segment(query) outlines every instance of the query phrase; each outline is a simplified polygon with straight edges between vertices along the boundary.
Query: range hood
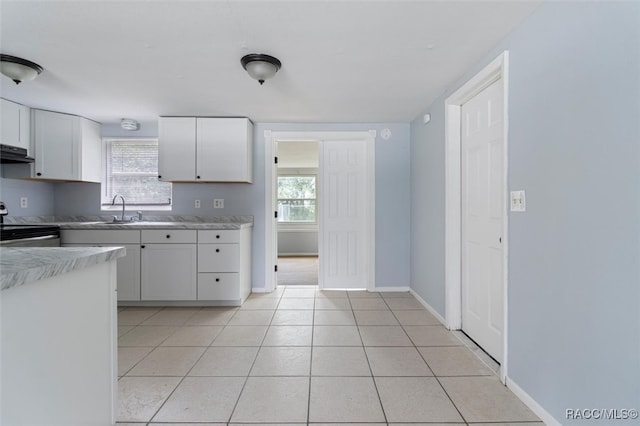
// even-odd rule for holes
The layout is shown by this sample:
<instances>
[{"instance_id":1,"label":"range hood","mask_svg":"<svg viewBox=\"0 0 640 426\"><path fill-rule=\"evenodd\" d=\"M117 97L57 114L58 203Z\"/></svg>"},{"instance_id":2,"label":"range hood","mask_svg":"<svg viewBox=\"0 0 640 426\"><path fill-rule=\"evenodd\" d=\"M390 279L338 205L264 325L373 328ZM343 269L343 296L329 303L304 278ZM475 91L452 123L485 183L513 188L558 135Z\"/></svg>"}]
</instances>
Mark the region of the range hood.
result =
<instances>
[{"instance_id":1,"label":"range hood","mask_svg":"<svg viewBox=\"0 0 640 426\"><path fill-rule=\"evenodd\" d=\"M33 163L35 159L27 155L27 149L23 148L0 144L0 163L4 164L9 163Z\"/></svg>"}]
</instances>

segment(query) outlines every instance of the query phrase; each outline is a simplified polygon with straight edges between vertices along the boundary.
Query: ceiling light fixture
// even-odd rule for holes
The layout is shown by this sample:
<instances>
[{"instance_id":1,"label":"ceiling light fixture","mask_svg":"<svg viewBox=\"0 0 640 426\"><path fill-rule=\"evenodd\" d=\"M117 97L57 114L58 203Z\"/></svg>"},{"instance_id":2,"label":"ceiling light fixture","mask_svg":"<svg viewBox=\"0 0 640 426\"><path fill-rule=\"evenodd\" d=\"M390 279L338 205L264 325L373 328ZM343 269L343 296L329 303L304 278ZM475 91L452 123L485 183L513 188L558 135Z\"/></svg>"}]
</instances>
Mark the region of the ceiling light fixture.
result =
<instances>
[{"instance_id":1,"label":"ceiling light fixture","mask_svg":"<svg viewBox=\"0 0 640 426\"><path fill-rule=\"evenodd\" d=\"M251 77L257 80L262 85L264 81L274 76L281 67L282 65L279 59L272 56L264 54L248 54L241 58L241 64Z\"/></svg>"},{"instance_id":2,"label":"ceiling light fixture","mask_svg":"<svg viewBox=\"0 0 640 426\"><path fill-rule=\"evenodd\" d=\"M136 120L132 119L125 118L121 119L121 127L123 130L132 131L137 131L139 128L139 124Z\"/></svg>"},{"instance_id":3,"label":"ceiling light fixture","mask_svg":"<svg viewBox=\"0 0 640 426\"><path fill-rule=\"evenodd\" d=\"M32 80L43 71L42 67L35 63L24 59L4 54L0 54L0 72L4 75L10 78L17 84L19 84L24 81Z\"/></svg>"}]
</instances>

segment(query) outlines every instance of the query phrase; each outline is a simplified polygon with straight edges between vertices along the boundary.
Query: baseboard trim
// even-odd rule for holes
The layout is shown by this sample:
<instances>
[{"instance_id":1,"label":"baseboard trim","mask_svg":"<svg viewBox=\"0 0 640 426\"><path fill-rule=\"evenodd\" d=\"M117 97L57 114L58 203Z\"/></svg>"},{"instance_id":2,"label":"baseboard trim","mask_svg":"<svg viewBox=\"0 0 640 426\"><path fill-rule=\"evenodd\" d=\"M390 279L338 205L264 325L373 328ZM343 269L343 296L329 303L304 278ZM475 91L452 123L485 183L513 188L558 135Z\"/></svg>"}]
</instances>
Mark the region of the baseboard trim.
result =
<instances>
[{"instance_id":1,"label":"baseboard trim","mask_svg":"<svg viewBox=\"0 0 640 426\"><path fill-rule=\"evenodd\" d=\"M548 426L560 426L563 424L557 420L526 392L509 377L507 375L506 382L506 386L535 414Z\"/></svg>"},{"instance_id":2,"label":"baseboard trim","mask_svg":"<svg viewBox=\"0 0 640 426\"><path fill-rule=\"evenodd\" d=\"M410 288L407 286L403 286L401 287L375 287L372 291L379 292L409 292Z\"/></svg>"},{"instance_id":3,"label":"baseboard trim","mask_svg":"<svg viewBox=\"0 0 640 426\"><path fill-rule=\"evenodd\" d=\"M253 287L251 291L253 293L270 293L270 291L268 291L263 287L259 288Z\"/></svg>"},{"instance_id":4,"label":"baseboard trim","mask_svg":"<svg viewBox=\"0 0 640 426\"><path fill-rule=\"evenodd\" d=\"M430 305L419 295L412 289L409 289L410 292L427 310L428 311L446 327L447 327L445 319Z\"/></svg>"},{"instance_id":5,"label":"baseboard trim","mask_svg":"<svg viewBox=\"0 0 640 426\"><path fill-rule=\"evenodd\" d=\"M318 253L278 253L278 257L318 257Z\"/></svg>"}]
</instances>

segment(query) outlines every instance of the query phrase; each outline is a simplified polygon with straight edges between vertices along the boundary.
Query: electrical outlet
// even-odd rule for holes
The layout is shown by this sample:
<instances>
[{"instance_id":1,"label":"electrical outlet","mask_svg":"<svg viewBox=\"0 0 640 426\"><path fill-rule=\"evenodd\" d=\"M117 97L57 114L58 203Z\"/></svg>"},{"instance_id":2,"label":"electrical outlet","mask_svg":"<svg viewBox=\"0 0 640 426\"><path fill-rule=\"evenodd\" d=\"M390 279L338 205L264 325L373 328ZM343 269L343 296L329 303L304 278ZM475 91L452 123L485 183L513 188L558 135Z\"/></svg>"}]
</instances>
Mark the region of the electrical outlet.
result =
<instances>
[{"instance_id":1,"label":"electrical outlet","mask_svg":"<svg viewBox=\"0 0 640 426\"><path fill-rule=\"evenodd\" d=\"M28 198L26 197L21 197L20 200L20 207L23 208L28 208Z\"/></svg>"},{"instance_id":2,"label":"electrical outlet","mask_svg":"<svg viewBox=\"0 0 640 426\"><path fill-rule=\"evenodd\" d=\"M214 208L224 208L224 199L214 199Z\"/></svg>"},{"instance_id":3,"label":"electrical outlet","mask_svg":"<svg viewBox=\"0 0 640 426\"><path fill-rule=\"evenodd\" d=\"M198 209L201 207L201 200L197 199L196 198L194 205L195 208Z\"/></svg>"},{"instance_id":4,"label":"electrical outlet","mask_svg":"<svg viewBox=\"0 0 640 426\"><path fill-rule=\"evenodd\" d=\"M519 191L510 191L510 211L515 212L522 212L526 211L526 206L525 193L524 189Z\"/></svg>"}]
</instances>

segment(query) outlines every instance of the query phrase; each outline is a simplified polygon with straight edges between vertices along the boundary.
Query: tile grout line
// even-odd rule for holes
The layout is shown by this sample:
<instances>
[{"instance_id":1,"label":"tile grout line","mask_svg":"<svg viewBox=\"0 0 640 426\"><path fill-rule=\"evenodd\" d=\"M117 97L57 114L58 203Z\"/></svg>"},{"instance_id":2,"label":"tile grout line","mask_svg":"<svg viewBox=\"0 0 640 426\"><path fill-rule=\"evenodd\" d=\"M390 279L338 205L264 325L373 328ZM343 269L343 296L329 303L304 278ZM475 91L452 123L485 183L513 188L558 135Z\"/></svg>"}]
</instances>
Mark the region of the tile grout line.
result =
<instances>
[{"instance_id":1,"label":"tile grout line","mask_svg":"<svg viewBox=\"0 0 640 426\"><path fill-rule=\"evenodd\" d=\"M148 422L151 423L155 417L165 405L184 381L188 374L194 367L197 363L204 355L206 352L206 348L192 366L188 370L184 376L180 379L174 388L164 400L160 406L149 419ZM202 310L202 307L196 311L179 326L177 326L177 329L166 338L159 343L147 356L148 356L161 346L165 341L178 332L179 329L182 328L191 317L195 316L196 313ZM144 377L163 377L161 376L141 376ZM164 376L167 377L179 377L177 376ZM161 312L165 309L163 309L158 312ZM212 341L216 339L214 338Z\"/></svg>"},{"instance_id":2,"label":"tile grout line","mask_svg":"<svg viewBox=\"0 0 640 426\"><path fill-rule=\"evenodd\" d=\"M351 311L353 316L356 323L356 329L360 338L362 345L362 349L365 355L371 376L371 379L374 385L378 399L382 412L385 423L388 423L388 420L380 394L377 383L375 379L366 349L360 330L360 328L356 320L355 315L353 311L353 306L351 303L351 299L348 295L350 305L352 309Z\"/></svg>"},{"instance_id":3,"label":"tile grout line","mask_svg":"<svg viewBox=\"0 0 640 426\"><path fill-rule=\"evenodd\" d=\"M262 348L273 319L274 316L281 301L282 295L278 299L278 304L276 305L276 309L272 315L271 319L263 336L258 347L258 350L248 371L241 389L239 393L233 408L230 413L228 420L225 424L230 424L246 386L249 378Z\"/></svg>"},{"instance_id":4,"label":"tile grout line","mask_svg":"<svg viewBox=\"0 0 640 426\"><path fill-rule=\"evenodd\" d=\"M311 404L312 373L314 341L315 329L315 323L316 301L317 293L318 289L316 289L316 293L314 293L314 304L312 312L311 337L310 357L309 370L309 378L307 412L307 425L310 424Z\"/></svg>"}]
</instances>

